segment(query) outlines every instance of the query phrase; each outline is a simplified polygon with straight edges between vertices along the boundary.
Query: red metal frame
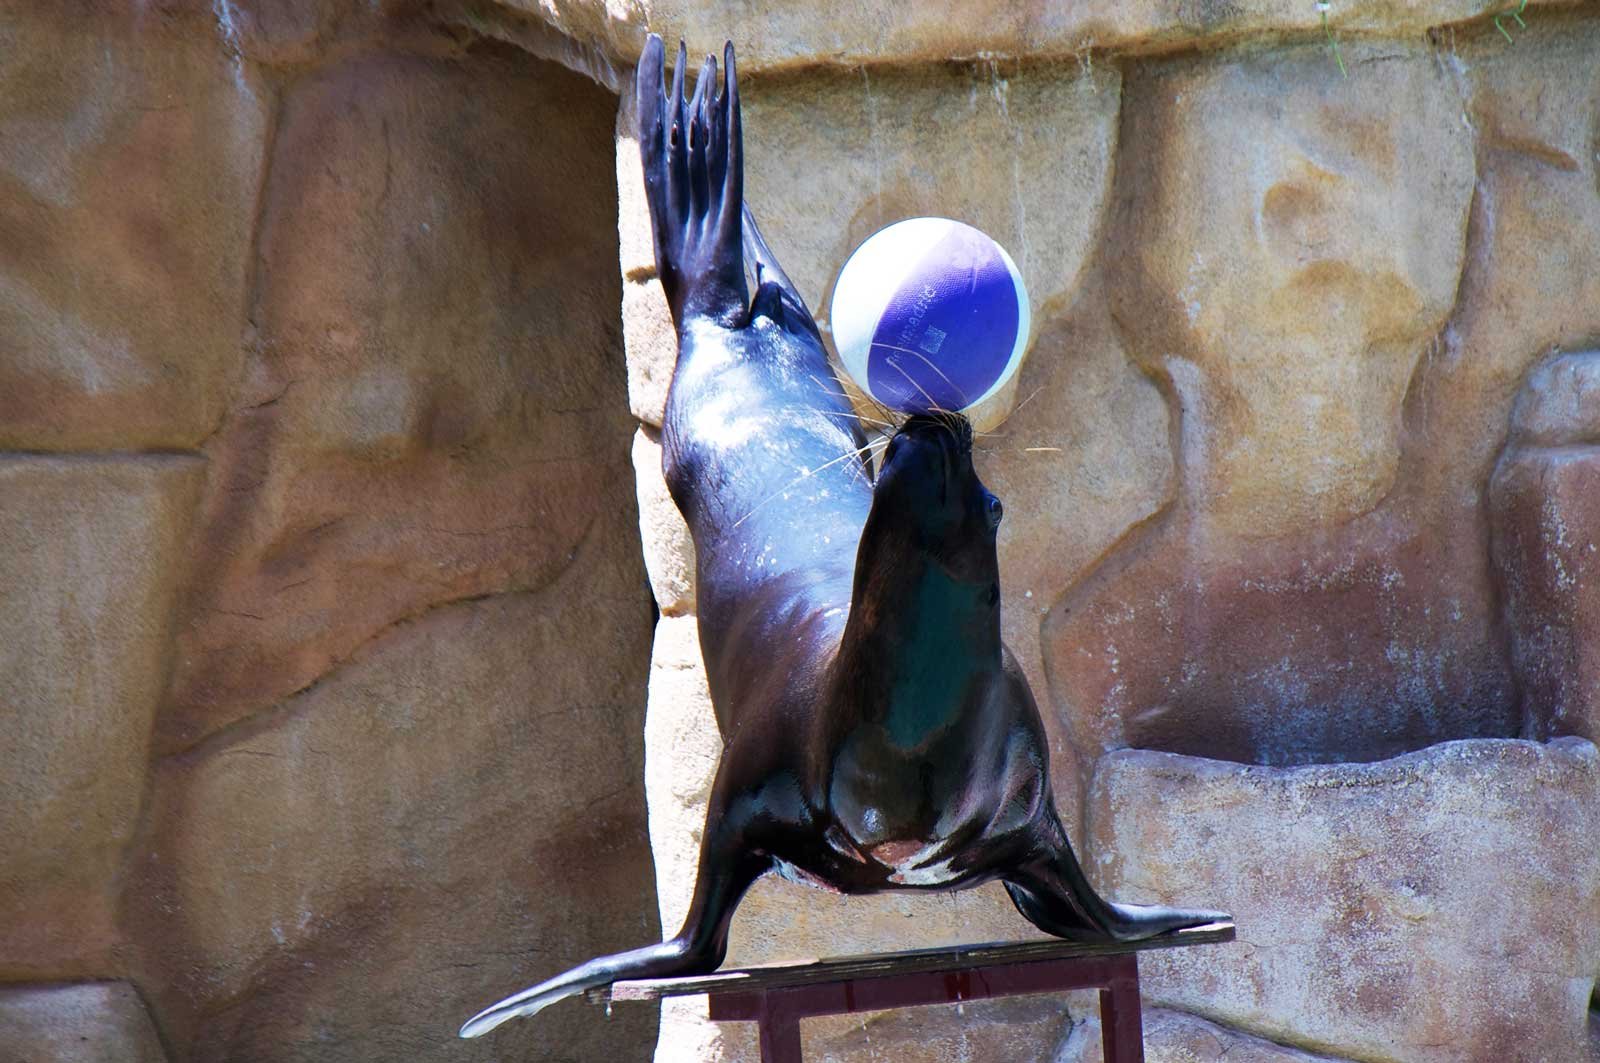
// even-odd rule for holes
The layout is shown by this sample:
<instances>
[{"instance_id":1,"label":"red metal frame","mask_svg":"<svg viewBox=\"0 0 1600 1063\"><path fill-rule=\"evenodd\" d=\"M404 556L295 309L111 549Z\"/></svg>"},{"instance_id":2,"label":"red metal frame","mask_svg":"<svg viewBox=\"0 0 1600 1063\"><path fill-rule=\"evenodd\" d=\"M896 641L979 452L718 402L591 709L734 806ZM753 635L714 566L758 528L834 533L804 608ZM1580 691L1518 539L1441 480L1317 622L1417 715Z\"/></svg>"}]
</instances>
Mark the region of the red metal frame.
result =
<instances>
[{"instance_id":1,"label":"red metal frame","mask_svg":"<svg viewBox=\"0 0 1600 1063\"><path fill-rule=\"evenodd\" d=\"M1100 988L1104 1063L1143 1063L1142 1026L1136 952L1110 956L1078 957L980 966L958 971L893 974L761 990L718 990L708 993L710 1018L717 1021L757 1021L762 1063L802 1063L799 1020L805 1017L947 1003L1084 988Z\"/></svg>"}]
</instances>

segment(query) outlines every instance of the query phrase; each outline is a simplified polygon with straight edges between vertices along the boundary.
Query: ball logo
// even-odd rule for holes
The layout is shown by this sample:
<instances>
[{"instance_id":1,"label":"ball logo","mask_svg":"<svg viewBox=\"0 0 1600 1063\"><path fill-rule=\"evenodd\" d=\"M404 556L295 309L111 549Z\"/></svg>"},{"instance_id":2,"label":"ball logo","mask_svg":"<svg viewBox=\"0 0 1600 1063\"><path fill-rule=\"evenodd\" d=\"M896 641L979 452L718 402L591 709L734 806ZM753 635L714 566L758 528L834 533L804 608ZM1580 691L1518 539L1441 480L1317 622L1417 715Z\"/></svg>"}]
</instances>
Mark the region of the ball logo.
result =
<instances>
[{"instance_id":1,"label":"ball logo","mask_svg":"<svg viewBox=\"0 0 1600 1063\"><path fill-rule=\"evenodd\" d=\"M906 324L902 332L901 341L902 345L909 345L915 337L916 330L938 294L931 286L924 284L912 308L912 315Z\"/></svg>"},{"instance_id":2,"label":"ball logo","mask_svg":"<svg viewBox=\"0 0 1600 1063\"><path fill-rule=\"evenodd\" d=\"M1030 313L1020 274L1004 249L979 230L947 218L917 218L893 224L870 237L853 253L838 276L831 305L832 332L841 359L853 379L881 404L908 413L939 409L959 411L979 403L999 389L1019 366L1029 338Z\"/></svg>"}]
</instances>

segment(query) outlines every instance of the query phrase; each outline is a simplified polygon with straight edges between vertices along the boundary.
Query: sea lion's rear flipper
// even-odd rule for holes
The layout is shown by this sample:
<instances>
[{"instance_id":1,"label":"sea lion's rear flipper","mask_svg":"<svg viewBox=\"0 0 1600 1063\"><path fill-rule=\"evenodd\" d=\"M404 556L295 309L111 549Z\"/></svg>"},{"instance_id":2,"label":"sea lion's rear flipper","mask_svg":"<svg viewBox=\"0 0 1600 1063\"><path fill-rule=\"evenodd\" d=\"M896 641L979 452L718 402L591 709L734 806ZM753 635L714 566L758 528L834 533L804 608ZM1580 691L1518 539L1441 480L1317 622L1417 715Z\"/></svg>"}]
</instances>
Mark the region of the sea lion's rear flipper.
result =
<instances>
[{"instance_id":1,"label":"sea lion's rear flipper","mask_svg":"<svg viewBox=\"0 0 1600 1063\"><path fill-rule=\"evenodd\" d=\"M1219 911L1171 908L1162 906L1120 904L1103 899L1088 881L1057 818L1051 812L1042 825L1039 852L1035 859L1005 874L1003 881L1017 909L1026 919L1045 932L1069 940L1091 942L1140 940L1170 931L1231 920L1230 914Z\"/></svg>"},{"instance_id":2,"label":"sea lion's rear flipper","mask_svg":"<svg viewBox=\"0 0 1600 1063\"><path fill-rule=\"evenodd\" d=\"M707 55L689 100L683 94L687 55L681 42L670 91L664 87L664 43L653 33L647 40L637 71L638 135L658 271L676 323L682 328L687 317L701 316L725 325L739 325L747 313L742 231L743 179L742 130L734 52L731 42L725 46L723 91L718 94L716 60Z\"/></svg>"}]
</instances>

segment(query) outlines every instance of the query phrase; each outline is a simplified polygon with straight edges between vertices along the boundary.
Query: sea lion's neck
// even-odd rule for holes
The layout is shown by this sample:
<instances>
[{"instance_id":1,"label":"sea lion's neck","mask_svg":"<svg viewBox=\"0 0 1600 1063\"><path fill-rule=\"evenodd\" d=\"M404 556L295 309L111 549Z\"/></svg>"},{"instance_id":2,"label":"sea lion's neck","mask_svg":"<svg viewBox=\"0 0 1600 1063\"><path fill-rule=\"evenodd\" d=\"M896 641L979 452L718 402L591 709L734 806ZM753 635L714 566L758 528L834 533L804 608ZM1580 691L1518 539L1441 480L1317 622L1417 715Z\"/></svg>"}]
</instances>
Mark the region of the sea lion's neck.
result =
<instances>
[{"instance_id":1,"label":"sea lion's neck","mask_svg":"<svg viewBox=\"0 0 1600 1063\"><path fill-rule=\"evenodd\" d=\"M852 685L864 713L881 722L894 744L910 748L947 725L962 708L974 678L1001 669L1001 644L995 586L992 581L974 582L958 579L931 558L920 556L886 569L858 574L850 614L840 648L841 678Z\"/></svg>"}]
</instances>

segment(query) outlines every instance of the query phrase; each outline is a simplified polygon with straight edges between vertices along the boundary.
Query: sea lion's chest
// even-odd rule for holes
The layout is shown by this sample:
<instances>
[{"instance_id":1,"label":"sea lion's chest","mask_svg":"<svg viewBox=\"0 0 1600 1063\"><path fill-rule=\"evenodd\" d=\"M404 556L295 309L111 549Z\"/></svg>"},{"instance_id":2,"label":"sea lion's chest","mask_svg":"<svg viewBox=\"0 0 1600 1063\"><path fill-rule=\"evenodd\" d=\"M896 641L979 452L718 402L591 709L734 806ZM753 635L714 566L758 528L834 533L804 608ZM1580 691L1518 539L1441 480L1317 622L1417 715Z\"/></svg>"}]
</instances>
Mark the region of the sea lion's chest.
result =
<instances>
[{"instance_id":1,"label":"sea lion's chest","mask_svg":"<svg viewBox=\"0 0 1600 1063\"><path fill-rule=\"evenodd\" d=\"M1000 673L981 670L951 677L943 696L911 713L921 726L897 726L894 712L859 717L828 745L828 773L824 789L829 849L847 858L883 869L888 883L909 886L945 886L969 877L985 860L983 853L1028 822L1044 789L1044 753L1037 727L1029 727L1020 706L1007 696L1008 686ZM919 741L907 746L901 737L912 732Z\"/></svg>"},{"instance_id":2,"label":"sea lion's chest","mask_svg":"<svg viewBox=\"0 0 1600 1063\"><path fill-rule=\"evenodd\" d=\"M883 723L860 727L835 750L827 793L831 824L826 837L831 849L847 858L883 869L890 883L929 886L951 883L962 877L949 860L951 839L973 833L967 828L987 803L981 793L987 783L973 775L974 766L959 740L936 742L910 752L896 743Z\"/></svg>"}]
</instances>

